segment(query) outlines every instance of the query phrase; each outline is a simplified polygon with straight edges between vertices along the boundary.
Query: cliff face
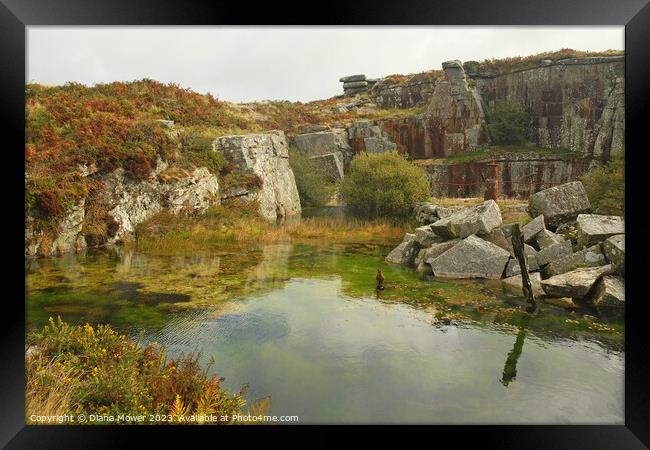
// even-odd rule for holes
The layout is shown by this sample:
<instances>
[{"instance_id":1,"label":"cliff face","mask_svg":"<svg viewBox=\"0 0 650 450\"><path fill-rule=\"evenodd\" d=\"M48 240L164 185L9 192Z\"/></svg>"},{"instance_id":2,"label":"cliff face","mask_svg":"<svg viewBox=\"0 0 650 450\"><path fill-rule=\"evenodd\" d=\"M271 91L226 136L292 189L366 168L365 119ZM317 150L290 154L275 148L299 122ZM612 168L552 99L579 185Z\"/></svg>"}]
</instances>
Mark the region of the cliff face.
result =
<instances>
[{"instance_id":1,"label":"cliff face","mask_svg":"<svg viewBox=\"0 0 650 450\"><path fill-rule=\"evenodd\" d=\"M624 56L581 58L542 62L541 67L488 77L479 77L474 80L485 104L492 107L496 101L507 101L521 105L531 114L533 133L537 144L543 147L564 147L582 155L607 160L613 154L624 149Z\"/></svg>"},{"instance_id":2,"label":"cliff face","mask_svg":"<svg viewBox=\"0 0 650 450\"><path fill-rule=\"evenodd\" d=\"M531 155L514 158L497 159L496 162L499 166L499 193L508 198L526 198L534 193L547 188L575 180L589 171L592 164L592 158L566 158L548 157ZM452 197L483 197L486 185L485 179L488 173L485 161L474 161L465 163L451 164L421 164L428 178L432 189L433 196Z\"/></svg>"},{"instance_id":3,"label":"cliff face","mask_svg":"<svg viewBox=\"0 0 650 450\"><path fill-rule=\"evenodd\" d=\"M624 149L624 56L583 58L543 62L540 67L502 74L491 74L474 73L468 77L458 62L444 63L445 80L437 83L430 99L428 110L424 115L397 119L386 119L379 124L397 145L398 150L416 159L445 157L470 152L488 143L485 130L486 122L483 107L490 109L500 100L522 105L531 115L532 136L538 146L552 148L566 148L584 157L607 160L615 153Z\"/></svg>"}]
</instances>

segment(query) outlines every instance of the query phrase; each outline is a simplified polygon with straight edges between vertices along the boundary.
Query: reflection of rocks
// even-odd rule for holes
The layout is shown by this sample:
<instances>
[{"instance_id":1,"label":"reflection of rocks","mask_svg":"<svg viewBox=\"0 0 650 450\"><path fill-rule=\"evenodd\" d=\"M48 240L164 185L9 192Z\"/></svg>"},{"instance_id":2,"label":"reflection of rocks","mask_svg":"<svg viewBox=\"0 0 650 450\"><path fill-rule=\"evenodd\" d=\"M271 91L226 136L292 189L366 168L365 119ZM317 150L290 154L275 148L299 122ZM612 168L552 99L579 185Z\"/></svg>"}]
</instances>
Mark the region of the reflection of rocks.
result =
<instances>
[{"instance_id":1,"label":"reflection of rocks","mask_svg":"<svg viewBox=\"0 0 650 450\"><path fill-rule=\"evenodd\" d=\"M289 273L288 266L290 257L293 251L293 244L289 243L274 244L264 245L262 249L262 260L254 267L250 270L247 279L249 284L262 284L263 287L274 288L282 287L289 278Z\"/></svg>"}]
</instances>

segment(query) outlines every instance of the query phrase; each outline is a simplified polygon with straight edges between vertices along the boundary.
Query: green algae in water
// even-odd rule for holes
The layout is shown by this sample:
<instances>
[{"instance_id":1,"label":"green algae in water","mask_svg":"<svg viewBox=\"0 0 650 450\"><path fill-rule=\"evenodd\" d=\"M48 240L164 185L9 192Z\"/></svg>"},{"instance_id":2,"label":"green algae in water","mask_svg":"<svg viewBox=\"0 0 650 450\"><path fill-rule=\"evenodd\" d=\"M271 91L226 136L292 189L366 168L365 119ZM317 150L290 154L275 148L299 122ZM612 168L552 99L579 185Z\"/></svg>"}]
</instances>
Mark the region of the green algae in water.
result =
<instances>
[{"instance_id":1,"label":"green algae in water","mask_svg":"<svg viewBox=\"0 0 650 450\"><path fill-rule=\"evenodd\" d=\"M585 320L581 315L546 306L538 317L523 312L523 299L504 296L499 281L425 280L416 271L383 262L388 248L376 245L314 246L286 243L247 248L232 247L198 255L156 256L123 249L113 252L90 252L82 256L30 261L27 271L27 327L42 327L49 317L59 316L70 322L110 323L117 328L164 344L172 355L197 350L214 359L217 375L225 377L229 388L238 389L243 382L250 385L249 399L272 395L274 413L300 414L303 422L370 422L387 421L441 423L537 422L620 423L622 417L623 347L624 326L622 321ZM378 268L386 275L386 290L376 292L374 278ZM523 404L532 400L541 406L526 413ZM585 402L595 406L580 409Z\"/></svg>"}]
</instances>

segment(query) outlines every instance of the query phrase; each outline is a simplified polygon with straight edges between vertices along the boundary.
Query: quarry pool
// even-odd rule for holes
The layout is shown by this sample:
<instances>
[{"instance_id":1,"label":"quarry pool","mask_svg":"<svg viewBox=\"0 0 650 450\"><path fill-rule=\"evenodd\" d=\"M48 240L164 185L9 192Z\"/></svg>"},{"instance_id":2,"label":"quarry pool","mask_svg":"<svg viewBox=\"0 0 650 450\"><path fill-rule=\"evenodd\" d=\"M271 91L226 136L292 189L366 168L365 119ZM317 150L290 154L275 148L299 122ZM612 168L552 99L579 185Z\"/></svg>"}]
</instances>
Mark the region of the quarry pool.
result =
<instances>
[{"instance_id":1,"label":"quarry pool","mask_svg":"<svg viewBox=\"0 0 650 450\"><path fill-rule=\"evenodd\" d=\"M270 416L297 415L300 423L578 423L623 424L624 379L623 323L547 306L534 318L522 312L523 299L505 296L499 282L424 280L413 270L383 263L388 247L361 244L340 246L281 244L207 251L203 254L163 256L123 248L52 259L27 260L27 330L42 327L51 316L71 322L107 323L144 341L154 341L166 346L170 355L200 351L205 362L214 357L214 371L233 392L248 383L247 400L271 396ZM374 275L380 267L386 278L386 290L376 293Z\"/></svg>"}]
</instances>

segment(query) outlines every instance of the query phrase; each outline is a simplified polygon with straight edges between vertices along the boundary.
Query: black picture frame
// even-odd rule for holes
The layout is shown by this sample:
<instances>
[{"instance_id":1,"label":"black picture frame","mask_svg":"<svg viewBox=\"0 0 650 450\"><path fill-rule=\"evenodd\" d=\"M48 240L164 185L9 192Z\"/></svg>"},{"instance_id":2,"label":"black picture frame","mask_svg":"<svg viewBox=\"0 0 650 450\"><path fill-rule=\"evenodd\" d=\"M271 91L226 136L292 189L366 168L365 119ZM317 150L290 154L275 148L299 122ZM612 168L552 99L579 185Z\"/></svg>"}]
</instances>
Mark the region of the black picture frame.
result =
<instances>
[{"instance_id":1,"label":"black picture frame","mask_svg":"<svg viewBox=\"0 0 650 450\"><path fill-rule=\"evenodd\" d=\"M626 213L628 241L640 243L646 227L642 216L645 211L643 153L647 146L646 120L650 115L650 97L647 79L650 72L650 5L647 0L577 0L569 3L564 0L511 0L443 2L421 1L335 3L308 8L307 4L281 5L276 3L218 2L185 2L165 0L126 1L122 0L87 1L81 0L0 0L0 77L4 154L4 200L13 200L4 213L6 266L19 272L24 250L20 237L24 213L23 199L19 194L24 172L24 155L15 149L24 146L24 116L26 25L201 25L274 23L280 25L298 24L403 25L625 25L626 85L626 203L634 205ZM626 288L630 301L626 308L625 381L625 426L463 426L409 429L402 437L411 442L414 430L430 442L442 442L448 438L465 445L471 441L497 448L645 448L650 445L650 404L648 342L646 328L647 301L642 294L645 263L643 244L628 248L628 274ZM187 439L187 431L211 440L212 427L155 427L155 434L150 427L131 427L25 426L24 421L24 306L20 296L24 294L24 273L6 277L7 284L16 290L3 289L5 308L0 349L2 382L0 394L3 415L0 424L0 444L9 448L123 448L135 443L131 434L146 434L170 443L177 439ZM326 431L319 443L337 439ZM381 437L388 428L373 428L372 433ZM251 427L235 427L235 432L250 433ZM268 435L270 427L256 427L258 431ZM302 16L290 16L287 11L302 11Z\"/></svg>"}]
</instances>

